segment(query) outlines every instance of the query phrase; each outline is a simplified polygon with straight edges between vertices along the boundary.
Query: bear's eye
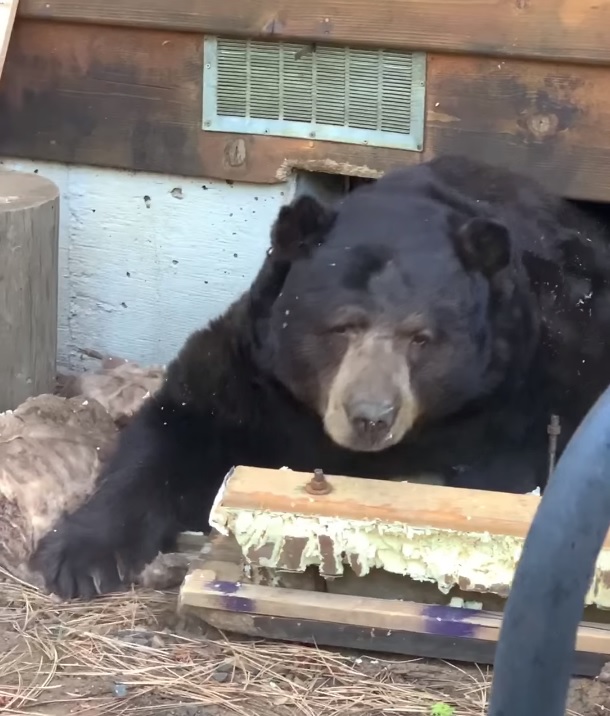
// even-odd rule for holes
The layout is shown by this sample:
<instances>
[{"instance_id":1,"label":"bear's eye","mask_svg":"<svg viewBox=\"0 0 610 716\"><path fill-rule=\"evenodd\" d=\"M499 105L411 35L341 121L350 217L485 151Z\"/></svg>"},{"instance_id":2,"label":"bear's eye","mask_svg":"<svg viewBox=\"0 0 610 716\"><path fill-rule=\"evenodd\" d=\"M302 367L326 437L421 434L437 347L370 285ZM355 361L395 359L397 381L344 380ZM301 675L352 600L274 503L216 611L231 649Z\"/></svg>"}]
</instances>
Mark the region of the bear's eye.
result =
<instances>
[{"instance_id":1,"label":"bear's eye","mask_svg":"<svg viewBox=\"0 0 610 716\"><path fill-rule=\"evenodd\" d=\"M337 313L326 317L326 332L341 335L359 333L367 329L369 325L368 317L361 309L350 308L337 311Z\"/></svg>"},{"instance_id":2,"label":"bear's eye","mask_svg":"<svg viewBox=\"0 0 610 716\"><path fill-rule=\"evenodd\" d=\"M425 346L430 342L431 338L430 334L425 332L421 332L414 334L411 338L411 343L419 347Z\"/></svg>"},{"instance_id":3,"label":"bear's eye","mask_svg":"<svg viewBox=\"0 0 610 716\"><path fill-rule=\"evenodd\" d=\"M342 335L350 333L356 332L361 329L362 326L354 322L352 323L348 323L338 324L330 327L329 332Z\"/></svg>"}]
</instances>

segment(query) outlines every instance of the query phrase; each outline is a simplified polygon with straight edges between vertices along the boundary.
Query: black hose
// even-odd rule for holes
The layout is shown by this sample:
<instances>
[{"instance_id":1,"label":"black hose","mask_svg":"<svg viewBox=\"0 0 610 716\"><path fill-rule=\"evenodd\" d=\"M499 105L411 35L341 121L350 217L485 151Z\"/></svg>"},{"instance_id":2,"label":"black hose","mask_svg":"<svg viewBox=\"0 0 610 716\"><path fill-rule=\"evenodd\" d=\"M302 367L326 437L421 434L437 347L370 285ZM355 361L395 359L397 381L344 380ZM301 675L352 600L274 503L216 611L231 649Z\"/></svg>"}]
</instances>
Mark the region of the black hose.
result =
<instances>
[{"instance_id":1,"label":"black hose","mask_svg":"<svg viewBox=\"0 0 610 716\"><path fill-rule=\"evenodd\" d=\"M584 600L592 579L596 561L610 525L610 386L593 406L569 442L546 489L526 539L507 603L495 658L493 681L488 716L564 716L574 660L576 633L583 614Z\"/></svg>"}]
</instances>

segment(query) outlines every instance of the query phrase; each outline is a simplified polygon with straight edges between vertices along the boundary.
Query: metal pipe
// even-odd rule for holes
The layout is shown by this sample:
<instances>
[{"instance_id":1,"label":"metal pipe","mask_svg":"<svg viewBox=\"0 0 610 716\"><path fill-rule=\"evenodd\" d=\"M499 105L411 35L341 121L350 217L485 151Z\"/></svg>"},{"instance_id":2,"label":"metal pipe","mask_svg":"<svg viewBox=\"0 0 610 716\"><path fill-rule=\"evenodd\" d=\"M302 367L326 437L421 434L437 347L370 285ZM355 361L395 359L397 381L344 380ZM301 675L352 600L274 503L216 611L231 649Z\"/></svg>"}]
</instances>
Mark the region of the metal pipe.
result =
<instances>
[{"instance_id":1,"label":"metal pipe","mask_svg":"<svg viewBox=\"0 0 610 716\"><path fill-rule=\"evenodd\" d=\"M577 630L583 615L585 597L591 582L596 561L610 525L610 386L604 392L582 422L566 447L548 484L527 536L506 606L495 658L494 674L488 716L564 716L570 678L572 674Z\"/></svg>"}]
</instances>

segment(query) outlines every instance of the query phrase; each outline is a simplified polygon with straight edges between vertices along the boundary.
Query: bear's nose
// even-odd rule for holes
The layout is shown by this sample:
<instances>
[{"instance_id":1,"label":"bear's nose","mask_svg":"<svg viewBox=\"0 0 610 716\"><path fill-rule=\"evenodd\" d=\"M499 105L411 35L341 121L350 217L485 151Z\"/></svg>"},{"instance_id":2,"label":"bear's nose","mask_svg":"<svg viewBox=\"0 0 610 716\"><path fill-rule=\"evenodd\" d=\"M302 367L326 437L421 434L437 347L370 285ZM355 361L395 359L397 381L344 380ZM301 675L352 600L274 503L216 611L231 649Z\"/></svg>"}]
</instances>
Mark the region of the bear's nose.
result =
<instances>
[{"instance_id":1,"label":"bear's nose","mask_svg":"<svg viewBox=\"0 0 610 716\"><path fill-rule=\"evenodd\" d=\"M388 431L394 423L397 412L397 405L392 401L374 401L358 400L346 406L346 412L349 419L353 426L359 433L373 437L377 434L382 434Z\"/></svg>"}]
</instances>

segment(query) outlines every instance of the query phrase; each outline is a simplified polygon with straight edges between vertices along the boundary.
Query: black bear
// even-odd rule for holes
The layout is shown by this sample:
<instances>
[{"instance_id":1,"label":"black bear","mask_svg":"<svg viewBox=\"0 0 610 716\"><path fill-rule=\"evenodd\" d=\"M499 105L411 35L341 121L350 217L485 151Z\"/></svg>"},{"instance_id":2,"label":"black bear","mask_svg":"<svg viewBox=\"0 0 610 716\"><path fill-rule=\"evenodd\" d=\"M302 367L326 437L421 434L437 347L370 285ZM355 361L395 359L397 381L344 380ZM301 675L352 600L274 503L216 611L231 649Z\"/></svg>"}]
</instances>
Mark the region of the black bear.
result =
<instances>
[{"instance_id":1,"label":"black bear","mask_svg":"<svg viewBox=\"0 0 610 716\"><path fill-rule=\"evenodd\" d=\"M95 492L76 512L64 516L39 543L31 565L42 572L48 588L63 597L89 597L117 589L171 543L181 529L206 529L210 506L227 471L235 464L309 470L386 479L432 474L450 485L519 492L528 491L543 483L547 472L547 426L551 412L561 416L564 442L610 377L610 342L606 340L610 322L610 256L605 227L595 216L545 192L538 184L516 174L458 157L444 157L392 172L376 182L358 187L333 209L306 196L281 209L272 231L272 249L251 289L217 319L190 337L169 368L163 386L142 408L122 434L116 454L102 472Z\"/></svg>"}]
</instances>

